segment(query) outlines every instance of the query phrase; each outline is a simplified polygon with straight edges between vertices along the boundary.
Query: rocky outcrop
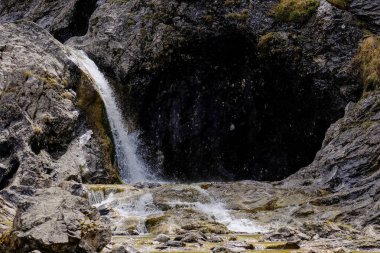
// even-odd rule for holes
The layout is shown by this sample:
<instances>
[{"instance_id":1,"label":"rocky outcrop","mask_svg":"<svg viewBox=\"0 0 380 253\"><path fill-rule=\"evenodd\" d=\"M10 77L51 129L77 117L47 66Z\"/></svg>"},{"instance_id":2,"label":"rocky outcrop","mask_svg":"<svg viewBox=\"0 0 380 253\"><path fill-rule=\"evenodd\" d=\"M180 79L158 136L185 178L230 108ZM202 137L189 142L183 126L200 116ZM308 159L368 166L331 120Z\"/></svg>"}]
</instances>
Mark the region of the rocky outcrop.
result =
<instances>
[{"instance_id":1,"label":"rocky outcrop","mask_svg":"<svg viewBox=\"0 0 380 253\"><path fill-rule=\"evenodd\" d=\"M35 22L53 34L55 38L61 41L65 41L73 36L80 36L86 34L88 27L88 21L93 11L95 10L97 2L96 0L80 0L60 1L52 0L54 1L34 0L24 0L20 1L2 1L0 4L0 22L5 22L14 21L22 19Z\"/></svg>"},{"instance_id":2,"label":"rocky outcrop","mask_svg":"<svg viewBox=\"0 0 380 253\"><path fill-rule=\"evenodd\" d=\"M36 248L44 252L75 252L63 250L82 246L84 252L96 252L109 238L98 239L107 233L106 227L90 209L84 196L76 197L56 187L66 181L85 182L115 182L117 173L112 166L111 154L112 148L111 142L105 134L107 127L102 101L93 86L92 80L70 61L65 47L57 41L46 31L33 23L24 22L1 24L0 55L0 175L0 228L1 240L9 242L1 247L6 253L10 246L14 252L28 252ZM80 223L87 220L99 227L80 235ZM87 114L89 106L92 110L92 114ZM47 231L36 230L35 226ZM56 230L57 234L49 233ZM71 209L83 209L76 211ZM15 215L17 219L13 222Z\"/></svg>"},{"instance_id":3,"label":"rocky outcrop","mask_svg":"<svg viewBox=\"0 0 380 253\"><path fill-rule=\"evenodd\" d=\"M378 1L364 0L352 0L348 8L349 11L351 12L360 19L364 21L367 27L375 32L380 33L380 4Z\"/></svg>"},{"instance_id":4,"label":"rocky outcrop","mask_svg":"<svg viewBox=\"0 0 380 253\"><path fill-rule=\"evenodd\" d=\"M181 2L169 0L149 3L138 1L109 1L97 8L90 20L90 30L86 36L71 39L68 43L84 49L115 80L116 86L122 93L121 100L125 102L126 112L143 133L142 137L148 146L147 157L151 164L163 169L164 175L182 180L235 179L277 180L282 179L311 162L321 146L325 132L330 125L342 116L347 102L356 100L361 91L358 78L349 68L362 34L353 15L337 8L325 1L321 1L318 8L302 23L284 23L269 15L278 1L251 1Z\"/></svg>"},{"instance_id":5,"label":"rocky outcrop","mask_svg":"<svg viewBox=\"0 0 380 253\"><path fill-rule=\"evenodd\" d=\"M42 252L60 252L64 253L71 252L100 252L110 240L111 234L109 229L100 219L97 210L88 206L87 200L81 197L73 195L69 192L57 187L38 190L32 197L26 199L26 200L18 210L11 234L9 236L9 243L6 247L6 252L15 252L26 253L36 249Z\"/></svg>"}]
</instances>

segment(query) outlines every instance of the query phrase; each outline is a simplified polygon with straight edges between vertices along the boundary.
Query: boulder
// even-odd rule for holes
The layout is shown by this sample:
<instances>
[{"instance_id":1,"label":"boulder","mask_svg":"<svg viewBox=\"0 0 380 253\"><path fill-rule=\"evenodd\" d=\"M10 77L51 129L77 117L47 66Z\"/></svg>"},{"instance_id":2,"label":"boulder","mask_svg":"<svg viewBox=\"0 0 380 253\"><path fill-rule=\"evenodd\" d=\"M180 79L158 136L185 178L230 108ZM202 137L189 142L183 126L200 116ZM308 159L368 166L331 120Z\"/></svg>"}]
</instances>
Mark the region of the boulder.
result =
<instances>
[{"instance_id":1,"label":"boulder","mask_svg":"<svg viewBox=\"0 0 380 253\"><path fill-rule=\"evenodd\" d=\"M158 234L154 240L159 242L164 243L168 242L170 239L170 237L164 234L159 234L159 236Z\"/></svg>"},{"instance_id":2,"label":"boulder","mask_svg":"<svg viewBox=\"0 0 380 253\"><path fill-rule=\"evenodd\" d=\"M100 216L95 209L89 207L86 199L74 195L57 187L50 188L39 190L31 197L27 198L17 212L12 231L9 236L7 252L14 252L25 253L34 250L39 250L43 252L55 252L59 253L76 252L82 252L93 253L98 252L106 246L110 242L111 236L111 229L100 220Z\"/></svg>"}]
</instances>

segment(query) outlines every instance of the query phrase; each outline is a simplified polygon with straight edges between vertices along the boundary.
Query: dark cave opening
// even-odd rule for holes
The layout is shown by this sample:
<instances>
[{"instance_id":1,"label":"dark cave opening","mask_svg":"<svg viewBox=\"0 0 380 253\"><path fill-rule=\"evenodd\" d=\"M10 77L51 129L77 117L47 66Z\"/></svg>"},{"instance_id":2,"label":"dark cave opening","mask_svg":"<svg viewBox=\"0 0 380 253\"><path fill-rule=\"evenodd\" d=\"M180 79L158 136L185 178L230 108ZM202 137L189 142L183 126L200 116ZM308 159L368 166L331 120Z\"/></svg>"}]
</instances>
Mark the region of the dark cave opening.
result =
<instances>
[{"instance_id":1,"label":"dark cave opening","mask_svg":"<svg viewBox=\"0 0 380 253\"><path fill-rule=\"evenodd\" d=\"M147 94L143 99L138 114L138 122L143 132L143 138L147 145L146 159L161 169L166 178L182 181L231 180L251 179L256 180L274 181L283 179L310 163L321 146L327 127L343 115L343 108L336 105L337 93L335 89L321 89L310 76L303 74L296 68L288 66L286 59L271 59L264 61L260 60L256 49L257 41L253 38L248 38L239 34L229 33L220 37L191 42L185 47L176 50L173 54L171 62L155 76L149 86Z\"/></svg>"}]
</instances>

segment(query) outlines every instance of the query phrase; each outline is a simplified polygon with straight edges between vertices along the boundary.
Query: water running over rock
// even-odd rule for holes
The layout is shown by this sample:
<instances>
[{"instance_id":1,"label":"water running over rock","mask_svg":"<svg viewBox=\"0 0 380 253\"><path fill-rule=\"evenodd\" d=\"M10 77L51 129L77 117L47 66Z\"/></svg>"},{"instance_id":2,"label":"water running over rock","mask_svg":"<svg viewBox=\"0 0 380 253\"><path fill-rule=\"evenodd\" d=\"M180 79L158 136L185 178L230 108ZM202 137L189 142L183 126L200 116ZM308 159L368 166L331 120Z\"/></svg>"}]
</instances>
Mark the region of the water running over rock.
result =
<instances>
[{"instance_id":1,"label":"water running over rock","mask_svg":"<svg viewBox=\"0 0 380 253\"><path fill-rule=\"evenodd\" d=\"M136 151L139 145L139 135L138 131L130 132L123 118L122 112L116 101L115 95L109 83L103 74L99 70L95 63L87 56L85 52L68 48L71 56L71 60L76 63L79 67L93 79L97 89L104 102L107 113L108 120L111 128L116 151L117 160L121 176L124 182L129 183L144 181L150 181L155 179L155 177L149 170L145 162L140 158L140 154Z\"/></svg>"}]
</instances>

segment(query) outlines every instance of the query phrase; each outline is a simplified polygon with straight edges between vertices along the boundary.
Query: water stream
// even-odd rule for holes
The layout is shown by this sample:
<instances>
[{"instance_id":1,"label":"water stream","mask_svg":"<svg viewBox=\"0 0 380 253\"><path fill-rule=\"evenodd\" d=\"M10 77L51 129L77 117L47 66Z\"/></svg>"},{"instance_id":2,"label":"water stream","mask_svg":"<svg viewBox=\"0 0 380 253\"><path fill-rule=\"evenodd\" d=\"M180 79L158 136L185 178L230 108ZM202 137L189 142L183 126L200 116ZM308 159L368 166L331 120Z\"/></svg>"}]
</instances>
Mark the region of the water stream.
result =
<instances>
[{"instance_id":1,"label":"water stream","mask_svg":"<svg viewBox=\"0 0 380 253\"><path fill-rule=\"evenodd\" d=\"M123 119L122 111L118 105L114 92L106 78L100 71L95 63L87 56L85 52L69 48L68 48L72 61L76 63L79 67L93 79L97 89L104 102L107 113L108 120L111 128L116 151L118 165L122 179L126 183L153 181L157 180L153 173L149 171L148 167L141 157L141 155L137 152L139 144L138 133L137 131L131 132L128 131L128 127Z\"/></svg>"}]
</instances>

